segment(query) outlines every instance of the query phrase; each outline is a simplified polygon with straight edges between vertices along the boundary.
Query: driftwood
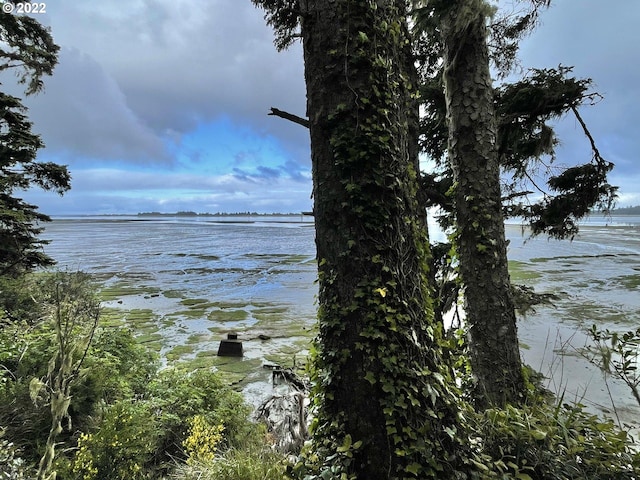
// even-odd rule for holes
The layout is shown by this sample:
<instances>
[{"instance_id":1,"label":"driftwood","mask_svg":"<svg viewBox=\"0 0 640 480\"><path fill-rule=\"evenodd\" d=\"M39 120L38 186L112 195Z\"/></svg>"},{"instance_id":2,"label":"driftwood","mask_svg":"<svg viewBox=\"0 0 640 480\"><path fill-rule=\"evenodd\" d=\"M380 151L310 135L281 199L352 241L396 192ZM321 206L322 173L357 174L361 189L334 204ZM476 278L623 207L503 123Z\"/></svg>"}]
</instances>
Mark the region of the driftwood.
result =
<instances>
[{"instance_id":1,"label":"driftwood","mask_svg":"<svg viewBox=\"0 0 640 480\"><path fill-rule=\"evenodd\" d=\"M279 395L273 395L260 405L255 414L257 420L264 422L269 433L273 436L275 449L283 453L297 455L308 436L308 396L309 384L290 369L273 368L272 377L274 385L284 383L292 387L292 391Z\"/></svg>"},{"instance_id":2,"label":"driftwood","mask_svg":"<svg viewBox=\"0 0 640 480\"><path fill-rule=\"evenodd\" d=\"M291 386L297 390L297 391L305 393L309 391L310 387L309 382L295 373L292 369L288 368L275 368L272 373L272 382L274 386L278 384L285 383Z\"/></svg>"}]
</instances>

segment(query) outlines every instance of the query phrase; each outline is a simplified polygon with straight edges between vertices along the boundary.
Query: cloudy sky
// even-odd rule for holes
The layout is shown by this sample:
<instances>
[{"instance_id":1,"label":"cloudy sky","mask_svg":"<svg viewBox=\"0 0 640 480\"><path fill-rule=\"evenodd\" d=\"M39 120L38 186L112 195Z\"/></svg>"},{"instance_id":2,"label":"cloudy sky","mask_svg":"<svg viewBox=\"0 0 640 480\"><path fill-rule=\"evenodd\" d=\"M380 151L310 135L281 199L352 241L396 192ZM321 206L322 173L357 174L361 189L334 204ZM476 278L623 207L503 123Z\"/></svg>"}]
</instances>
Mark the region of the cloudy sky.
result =
<instances>
[{"instance_id":1,"label":"cloudy sky","mask_svg":"<svg viewBox=\"0 0 640 480\"><path fill-rule=\"evenodd\" d=\"M272 106L303 116L306 110L301 45L279 54L272 45L272 32L249 0L82 0L48 0L39 20L50 27L55 40L61 47L60 61L53 75L45 80L45 92L26 100L35 129L47 143L39 159L68 165L73 177L72 190L63 197L37 191L28 191L25 197L50 215L192 210L198 212L297 212L312 208L308 132L302 127L266 114ZM582 111L605 158L617 164L610 181L620 187L619 206L640 205L640 169L635 159L640 151L640 61L639 38L640 4L639 0L555 0L535 33L521 45L522 66L539 68L573 64L577 76L590 77L605 100ZM569 119L558 127L562 142L558 161L568 164L583 162L590 157L589 146L575 120Z\"/></svg>"}]
</instances>

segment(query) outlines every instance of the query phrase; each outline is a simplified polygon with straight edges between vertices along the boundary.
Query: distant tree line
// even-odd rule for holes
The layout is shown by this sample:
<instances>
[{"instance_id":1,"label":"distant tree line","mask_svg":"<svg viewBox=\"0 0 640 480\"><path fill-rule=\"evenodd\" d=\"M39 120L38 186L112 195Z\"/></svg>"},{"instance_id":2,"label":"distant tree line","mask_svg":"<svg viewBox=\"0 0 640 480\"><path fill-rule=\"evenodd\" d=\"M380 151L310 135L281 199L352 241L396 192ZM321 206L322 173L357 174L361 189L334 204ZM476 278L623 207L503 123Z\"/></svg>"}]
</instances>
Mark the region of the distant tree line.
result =
<instances>
[{"instance_id":1,"label":"distant tree line","mask_svg":"<svg viewBox=\"0 0 640 480\"><path fill-rule=\"evenodd\" d=\"M217 217L222 216L226 217L231 216L298 216L302 214L302 212L297 212L281 213L275 212L269 213L247 212L233 212L199 213L191 211L179 211L173 213L151 212L141 212L136 215L139 216L168 216L172 217L181 216Z\"/></svg>"},{"instance_id":2,"label":"distant tree line","mask_svg":"<svg viewBox=\"0 0 640 480\"><path fill-rule=\"evenodd\" d=\"M612 214L617 215L640 215L640 205L636 206L619 208L617 208L611 211Z\"/></svg>"}]
</instances>

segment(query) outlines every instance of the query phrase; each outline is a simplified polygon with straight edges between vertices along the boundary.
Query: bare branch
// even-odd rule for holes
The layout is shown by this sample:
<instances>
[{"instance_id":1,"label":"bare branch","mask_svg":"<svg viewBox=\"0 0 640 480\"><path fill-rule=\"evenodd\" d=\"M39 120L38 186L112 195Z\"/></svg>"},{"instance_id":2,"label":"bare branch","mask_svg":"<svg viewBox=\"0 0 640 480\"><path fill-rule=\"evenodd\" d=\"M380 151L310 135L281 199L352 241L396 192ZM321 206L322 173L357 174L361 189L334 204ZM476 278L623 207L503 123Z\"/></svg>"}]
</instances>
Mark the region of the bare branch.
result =
<instances>
[{"instance_id":1,"label":"bare branch","mask_svg":"<svg viewBox=\"0 0 640 480\"><path fill-rule=\"evenodd\" d=\"M309 121L306 119L298 116L278 109L271 106L271 112L267 115L277 116L298 124L306 128L309 128Z\"/></svg>"},{"instance_id":2,"label":"bare branch","mask_svg":"<svg viewBox=\"0 0 640 480\"><path fill-rule=\"evenodd\" d=\"M571 108L573 112L581 126L585 135L588 139L590 143L594 157L598 165L607 167L608 163L603 158L600 153L592 136L580 114L575 106L572 106Z\"/></svg>"}]
</instances>

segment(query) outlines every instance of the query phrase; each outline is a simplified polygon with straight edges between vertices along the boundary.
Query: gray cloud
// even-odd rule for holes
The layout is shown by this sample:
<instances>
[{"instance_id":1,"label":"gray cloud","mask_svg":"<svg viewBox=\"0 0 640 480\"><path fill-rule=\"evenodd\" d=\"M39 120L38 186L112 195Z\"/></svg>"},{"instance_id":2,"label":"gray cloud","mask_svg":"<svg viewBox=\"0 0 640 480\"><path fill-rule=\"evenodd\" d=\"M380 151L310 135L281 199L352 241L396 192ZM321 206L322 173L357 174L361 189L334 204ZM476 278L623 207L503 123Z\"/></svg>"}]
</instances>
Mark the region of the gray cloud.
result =
<instances>
[{"instance_id":1,"label":"gray cloud","mask_svg":"<svg viewBox=\"0 0 640 480\"><path fill-rule=\"evenodd\" d=\"M310 185L288 177L267 178L256 176L239 177L235 175L206 176L171 172L135 172L113 169L79 170L75 176L78 185L62 197L37 190L28 191L24 198L38 205L43 213L50 214L120 213L127 214L149 211L172 212L183 210L192 210L203 213L246 211L256 211L261 213L282 212L297 212L311 209ZM91 205L91 211L87 211L87 205Z\"/></svg>"},{"instance_id":2,"label":"gray cloud","mask_svg":"<svg viewBox=\"0 0 640 480\"><path fill-rule=\"evenodd\" d=\"M40 195L42 210L78 213L96 201L94 211L103 213L145 210L220 210L297 211L310 208L309 137L305 128L266 114L271 106L305 116L305 96L302 52L299 44L284 52L275 51L271 29L264 24L263 13L246 0L167 0L95 1L57 0L48 5L48 14L40 19L50 25L55 39L64 48L53 78L45 79L45 93L28 100L31 119L49 147L44 154L73 165L73 190L62 199ZM581 109L604 156L617 164L611 180L621 186L623 202L640 204L637 154L640 150L640 136L636 132L640 119L640 65L638 61L636 20L640 17L640 2L629 0L606 2L601 0L557 1L543 14L539 28L521 44L522 66L540 68L574 64L576 76L594 78L594 88L606 97L597 106ZM263 151L248 142L230 149L226 175L185 174L172 156L178 153L199 167L216 160L198 144L188 149L181 141L202 123L212 124L225 117L235 126L245 127L254 135L276 139L283 152L275 164L263 162ZM575 120L567 119L557 127L563 144L559 160L568 164L589 159L588 144ZM154 163L162 167L162 172L149 171ZM88 169L99 165L113 168Z\"/></svg>"},{"instance_id":3,"label":"gray cloud","mask_svg":"<svg viewBox=\"0 0 640 480\"><path fill-rule=\"evenodd\" d=\"M304 115L305 95L301 50L298 45L286 52L278 53L272 45L272 33L263 20L262 15L249 1L217 0L202 2L180 0L132 1L125 5L119 0L101 0L99 7L93 2L78 2L71 0L61 0L52 11L51 24L55 39L62 44L77 46L97 60L114 78L131 108L141 120L159 134L168 131L182 132L190 130L199 122L225 115L238 119L265 134L282 134L283 141L298 153L308 150L308 135L301 127L293 128L266 115L271 104Z\"/></svg>"},{"instance_id":4,"label":"gray cloud","mask_svg":"<svg viewBox=\"0 0 640 480\"><path fill-rule=\"evenodd\" d=\"M42 135L48 148L48 153L67 161L78 157L105 160L120 160L134 162L166 162L170 160L161 139L129 106L125 97L114 80L95 60L75 49L63 48L54 76L46 80L46 89L43 94L25 99L25 103L30 109L30 118L35 124L34 130Z\"/></svg>"}]
</instances>

